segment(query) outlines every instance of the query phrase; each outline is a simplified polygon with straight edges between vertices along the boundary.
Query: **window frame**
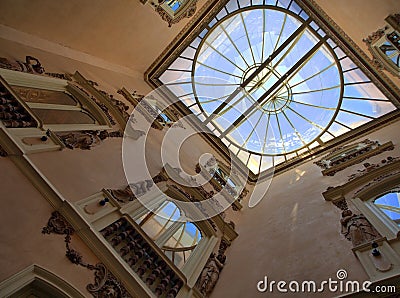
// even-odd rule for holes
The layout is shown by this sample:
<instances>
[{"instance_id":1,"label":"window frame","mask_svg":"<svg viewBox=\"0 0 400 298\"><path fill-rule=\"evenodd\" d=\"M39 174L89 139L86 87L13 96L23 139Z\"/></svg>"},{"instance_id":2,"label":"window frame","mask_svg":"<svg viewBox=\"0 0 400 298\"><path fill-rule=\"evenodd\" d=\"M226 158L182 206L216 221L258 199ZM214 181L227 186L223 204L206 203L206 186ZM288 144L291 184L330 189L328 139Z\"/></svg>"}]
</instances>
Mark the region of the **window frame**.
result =
<instances>
[{"instance_id":1,"label":"window frame","mask_svg":"<svg viewBox=\"0 0 400 298\"><path fill-rule=\"evenodd\" d=\"M43 130L49 130L57 132L87 130L107 130L112 127L111 123L98 106L75 86L66 80L38 75L4 69L0 69L0 74L12 89L17 98L34 118L38 120L39 128ZM72 106L52 104L32 103L26 102L16 93L12 86L38 89L39 90L45 90L63 92L69 95L77 102L77 106ZM72 110L81 111L89 115L94 120L95 124L44 124L35 113L32 109L42 107L47 109L64 110Z\"/></svg>"}]
</instances>

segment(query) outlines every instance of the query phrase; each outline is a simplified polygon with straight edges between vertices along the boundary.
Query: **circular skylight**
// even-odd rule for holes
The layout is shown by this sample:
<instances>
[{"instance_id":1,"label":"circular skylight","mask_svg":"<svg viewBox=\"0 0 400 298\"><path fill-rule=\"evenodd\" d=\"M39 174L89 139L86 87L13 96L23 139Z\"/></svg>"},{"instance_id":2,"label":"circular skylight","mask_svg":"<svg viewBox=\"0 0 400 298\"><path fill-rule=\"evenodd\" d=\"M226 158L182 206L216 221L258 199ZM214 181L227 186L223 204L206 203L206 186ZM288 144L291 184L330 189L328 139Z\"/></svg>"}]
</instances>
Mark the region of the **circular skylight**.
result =
<instances>
[{"instance_id":1,"label":"circular skylight","mask_svg":"<svg viewBox=\"0 0 400 298\"><path fill-rule=\"evenodd\" d=\"M264 155L283 155L303 148L319 138L331 124L340 106L343 86L339 63L332 49L326 41L314 32L311 25L287 11L264 7L240 11L221 20L204 36L196 54L193 71L193 90L200 108L208 118L204 121L218 130L223 137L236 146L248 152Z\"/></svg>"}]
</instances>

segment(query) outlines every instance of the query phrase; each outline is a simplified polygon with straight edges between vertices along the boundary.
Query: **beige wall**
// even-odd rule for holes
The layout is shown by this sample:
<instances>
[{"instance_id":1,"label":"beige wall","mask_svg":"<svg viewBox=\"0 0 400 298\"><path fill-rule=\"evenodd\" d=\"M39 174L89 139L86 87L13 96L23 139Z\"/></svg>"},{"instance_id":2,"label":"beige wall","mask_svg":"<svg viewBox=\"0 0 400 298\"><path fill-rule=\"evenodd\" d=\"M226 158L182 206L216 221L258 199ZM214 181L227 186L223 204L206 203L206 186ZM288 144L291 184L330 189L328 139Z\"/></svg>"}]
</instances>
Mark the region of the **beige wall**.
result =
<instances>
[{"instance_id":1,"label":"beige wall","mask_svg":"<svg viewBox=\"0 0 400 298\"><path fill-rule=\"evenodd\" d=\"M86 293L86 285L94 282L94 274L87 269L73 264L65 257L65 249L64 236L55 234L45 235L41 233L51 215L54 210L24 175L9 158L0 158L1 200L0 216L1 220L0 237L0 282L34 263L54 273L83 293ZM77 235L73 235L71 247L81 253L85 262L96 264L98 260Z\"/></svg>"},{"instance_id":2,"label":"beige wall","mask_svg":"<svg viewBox=\"0 0 400 298\"><path fill-rule=\"evenodd\" d=\"M269 293L259 294L256 288L257 281L261 280L266 275L271 280L299 281L308 280L313 280L317 282L331 278L336 279L336 273L340 268L348 271L348 280L369 280L360 264L351 250L352 245L340 233L340 225L341 211L331 203L324 200L322 193L330 186L337 186L346 182L348 176L363 168L361 164L352 166L332 177L322 176L320 168L310 161L300 166L275 177L266 195L256 207L251 209L244 208L238 221L237 228L239 236L227 253L227 263L223 270L221 277L211 297L256 297L268 294L268 298L275 296ZM400 139L398 133L400 121L390 126L366 136L372 140L378 140L382 143L392 140L395 145L395 150L369 159L369 163L378 163L387 156L400 156L399 145ZM304 297L304 294L298 294L297 297ZM321 296L327 296L325 291ZM279 292L274 294L279 297Z\"/></svg>"}]
</instances>

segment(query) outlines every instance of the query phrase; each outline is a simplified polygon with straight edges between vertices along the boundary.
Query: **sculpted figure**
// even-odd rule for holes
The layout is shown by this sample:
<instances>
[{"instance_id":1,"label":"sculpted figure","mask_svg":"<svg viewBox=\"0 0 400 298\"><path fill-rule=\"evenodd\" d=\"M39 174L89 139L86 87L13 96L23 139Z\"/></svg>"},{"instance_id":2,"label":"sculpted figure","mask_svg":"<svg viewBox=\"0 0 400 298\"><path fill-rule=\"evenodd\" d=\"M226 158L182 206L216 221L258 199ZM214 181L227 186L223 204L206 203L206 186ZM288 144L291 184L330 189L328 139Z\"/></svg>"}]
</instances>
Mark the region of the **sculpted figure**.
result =
<instances>
[{"instance_id":1,"label":"sculpted figure","mask_svg":"<svg viewBox=\"0 0 400 298\"><path fill-rule=\"evenodd\" d=\"M344 210L342 213L342 219L340 220L342 227L342 234L350 241L351 241L354 247L368 242L372 241L380 236L379 232L375 229L365 217L363 214L358 215L354 214L349 210Z\"/></svg>"},{"instance_id":2,"label":"sculpted figure","mask_svg":"<svg viewBox=\"0 0 400 298\"><path fill-rule=\"evenodd\" d=\"M209 295L212 291L216 284L219 278L220 271L221 271L224 265L223 263L224 259L216 257L215 253L212 253L209 259L200 276L199 283L199 288L201 292L205 295Z\"/></svg>"}]
</instances>

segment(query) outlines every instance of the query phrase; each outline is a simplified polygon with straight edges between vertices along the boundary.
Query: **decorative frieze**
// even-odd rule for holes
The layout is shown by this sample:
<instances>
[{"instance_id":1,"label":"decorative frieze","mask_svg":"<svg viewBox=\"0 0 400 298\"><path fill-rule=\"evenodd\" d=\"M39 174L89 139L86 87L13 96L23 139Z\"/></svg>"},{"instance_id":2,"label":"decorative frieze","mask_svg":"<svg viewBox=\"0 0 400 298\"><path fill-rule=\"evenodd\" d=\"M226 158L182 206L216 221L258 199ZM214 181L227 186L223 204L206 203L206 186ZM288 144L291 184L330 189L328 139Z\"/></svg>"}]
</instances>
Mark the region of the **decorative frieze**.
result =
<instances>
[{"instance_id":1,"label":"decorative frieze","mask_svg":"<svg viewBox=\"0 0 400 298\"><path fill-rule=\"evenodd\" d=\"M323 158L315 162L314 163L320 167L324 176L334 176L338 172L348 167L361 162L371 157L379 154L386 151L393 150L394 146L392 142L388 142L382 145L377 141L372 141L368 139L363 141L356 144L354 144L339 147L332 151L327 155Z\"/></svg>"},{"instance_id":2,"label":"decorative frieze","mask_svg":"<svg viewBox=\"0 0 400 298\"><path fill-rule=\"evenodd\" d=\"M396 157L394 158L390 156L385 159L381 160L381 162L379 163L369 164L371 163L365 163L363 164L364 168L357 170L357 172L349 176L348 177L348 181L350 181L358 177L362 176L367 173L372 171L385 165L390 164L400 159L399 157Z\"/></svg>"},{"instance_id":3,"label":"decorative frieze","mask_svg":"<svg viewBox=\"0 0 400 298\"><path fill-rule=\"evenodd\" d=\"M117 131L109 132L105 130L101 131L89 130L87 131L61 132L56 133L57 137L62 141L67 148L71 149L78 148L84 150L89 150L94 147L102 143L102 141L108 138L123 137L123 133L121 131Z\"/></svg>"}]
</instances>

